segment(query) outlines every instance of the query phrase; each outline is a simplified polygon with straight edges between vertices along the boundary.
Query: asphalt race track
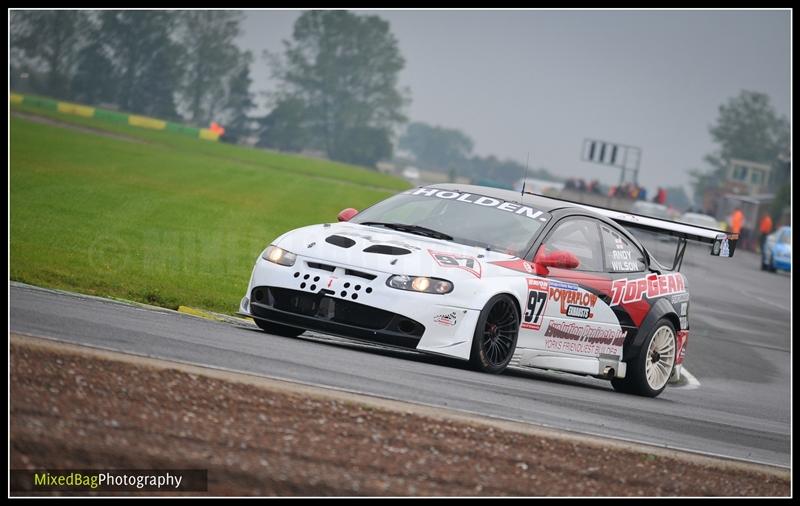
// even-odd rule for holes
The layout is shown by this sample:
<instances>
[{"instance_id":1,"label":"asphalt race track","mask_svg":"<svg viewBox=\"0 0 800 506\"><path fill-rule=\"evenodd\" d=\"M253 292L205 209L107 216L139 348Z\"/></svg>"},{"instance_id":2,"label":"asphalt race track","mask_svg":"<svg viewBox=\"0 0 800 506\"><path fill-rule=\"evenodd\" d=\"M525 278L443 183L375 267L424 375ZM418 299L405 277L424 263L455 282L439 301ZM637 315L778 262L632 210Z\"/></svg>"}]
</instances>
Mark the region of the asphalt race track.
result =
<instances>
[{"instance_id":1,"label":"asphalt race track","mask_svg":"<svg viewBox=\"0 0 800 506\"><path fill-rule=\"evenodd\" d=\"M153 310L107 300L43 290L14 283L10 285L10 331L68 342L232 370L471 412L580 432L788 467L790 463L790 281L788 274L761 272L757 255L738 251L733 259L719 259L689 251L684 266L692 296L690 311L691 329L686 366L700 383L668 388L659 398L651 399L615 393L606 381L549 372L509 371L499 376L476 373L459 362L349 343L341 339L311 334L294 339L268 335L248 327L210 321L166 310Z\"/></svg>"}]
</instances>

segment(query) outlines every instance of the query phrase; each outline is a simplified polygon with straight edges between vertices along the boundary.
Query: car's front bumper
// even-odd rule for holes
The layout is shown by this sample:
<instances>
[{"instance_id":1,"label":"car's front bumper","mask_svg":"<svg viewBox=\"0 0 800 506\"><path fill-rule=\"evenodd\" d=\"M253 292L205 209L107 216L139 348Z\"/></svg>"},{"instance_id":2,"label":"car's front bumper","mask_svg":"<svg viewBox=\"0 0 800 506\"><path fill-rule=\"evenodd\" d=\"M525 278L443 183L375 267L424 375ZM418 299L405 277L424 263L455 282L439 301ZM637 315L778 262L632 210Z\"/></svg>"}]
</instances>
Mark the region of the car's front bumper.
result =
<instances>
[{"instance_id":1,"label":"car's front bumper","mask_svg":"<svg viewBox=\"0 0 800 506\"><path fill-rule=\"evenodd\" d=\"M313 330L412 349L416 348L425 329L422 324L398 314L332 296L328 293L311 293L305 291L263 286L257 286L252 290L250 300L250 313L254 318L309 330Z\"/></svg>"},{"instance_id":2,"label":"car's front bumper","mask_svg":"<svg viewBox=\"0 0 800 506\"><path fill-rule=\"evenodd\" d=\"M773 260L773 264L776 269L784 271L791 271L791 259L784 259L776 257Z\"/></svg>"},{"instance_id":3,"label":"car's front bumper","mask_svg":"<svg viewBox=\"0 0 800 506\"><path fill-rule=\"evenodd\" d=\"M366 340L464 359L469 359L474 329L481 311L446 305L448 295L417 293L391 288L385 284L390 274L362 268L358 266L332 264L324 260L298 256L294 266L278 265L260 258L256 261L247 291L240 304L240 313L264 320L300 328L335 334L356 339ZM260 289L260 301L256 296Z\"/></svg>"}]
</instances>

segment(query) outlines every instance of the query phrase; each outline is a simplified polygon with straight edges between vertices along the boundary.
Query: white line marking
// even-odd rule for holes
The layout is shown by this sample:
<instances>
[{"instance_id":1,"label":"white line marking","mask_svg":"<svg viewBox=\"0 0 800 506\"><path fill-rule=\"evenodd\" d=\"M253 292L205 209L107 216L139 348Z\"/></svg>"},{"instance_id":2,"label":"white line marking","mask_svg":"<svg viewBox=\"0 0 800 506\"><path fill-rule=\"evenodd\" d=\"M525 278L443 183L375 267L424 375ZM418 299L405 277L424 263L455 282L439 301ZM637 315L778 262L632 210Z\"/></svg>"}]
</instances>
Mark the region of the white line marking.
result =
<instances>
[{"instance_id":1,"label":"white line marking","mask_svg":"<svg viewBox=\"0 0 800 506\"><path fill-rule=\"evenodd\" d=\"M758 296L754 296L754 298L760 301L786 311L790 311L790 307L786 307L768 299L763 298Z\"/></svg>"},{"instance_id":2,"label":"white line marking","mask_svg":"<svg viewBox=\"0 0 800 506\"><path fill-rule=\"evenodd\" d=\"M688 383L689 384L685 385L677 388L681 388L691 390L699 388L701 385L694 375L693 375L684 367L681 372L682 375L685 376Z\"/></svg>"}]
</instances>

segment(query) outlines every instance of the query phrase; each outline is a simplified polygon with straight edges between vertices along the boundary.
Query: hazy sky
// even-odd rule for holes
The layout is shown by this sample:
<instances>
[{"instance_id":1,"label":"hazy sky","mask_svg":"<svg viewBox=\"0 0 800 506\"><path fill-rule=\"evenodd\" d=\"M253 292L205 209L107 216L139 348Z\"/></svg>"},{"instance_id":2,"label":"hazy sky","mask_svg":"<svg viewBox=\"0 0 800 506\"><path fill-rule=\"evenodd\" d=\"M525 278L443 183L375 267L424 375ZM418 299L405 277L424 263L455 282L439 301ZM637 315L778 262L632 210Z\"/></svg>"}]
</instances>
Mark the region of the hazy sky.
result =
<instances>
[{"instance_id":1,"label":"hazy sky","mask_svg":"<svg viewBox=\"0 0 800 506\"><path fill-rule=\"evenodd\" d=\"M523 163L530 150L532 167L545 167L559 175L592 178L611 184L618 180L620 170L580 161L583 138L596 138L642 147L639 181L651 191L658 185L686 184L688 167L704 167L702 157L714 149L707 128L716 119L719 105L743 89L767 93L780 114L790 115L790 12L779 11L353 11L376 14L389 21L407 63L401 74L401 84L410 88L412 101L406 112L410 120L461 129L474 140L476 154L512 158ZM274 89L267 64L260 56L263 50L282 51L282 40L289 38L299 11L247 11L241 43L258 57L252 73L256 90Z\"/></svg>"}]
</instances>

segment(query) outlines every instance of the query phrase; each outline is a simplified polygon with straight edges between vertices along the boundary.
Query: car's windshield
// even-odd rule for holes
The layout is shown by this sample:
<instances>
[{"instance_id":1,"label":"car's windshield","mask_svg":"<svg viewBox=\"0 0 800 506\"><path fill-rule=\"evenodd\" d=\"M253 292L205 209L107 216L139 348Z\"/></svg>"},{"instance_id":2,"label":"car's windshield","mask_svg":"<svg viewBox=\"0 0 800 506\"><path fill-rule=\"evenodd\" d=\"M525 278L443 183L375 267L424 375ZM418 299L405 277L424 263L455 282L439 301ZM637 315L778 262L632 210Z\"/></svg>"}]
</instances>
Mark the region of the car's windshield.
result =
<instances>
[{"instance_id":1,"label":"car's windshield","mask_svg":"<svg viewBox=\"0 0 800 506\"><path fill-rule=\"evenodd\" d=\"M780 243L789 244L791 243L791 229L786 229L781 236L779 241Z\"/></svg>"},{"instance_id":2,"label":"car's windshield","mask_svg":"<svg viewBox=\"0 0 800 506\"><path fill-rule=\"evenodd\" d=\"M482 247L518 256L524 255L533 240L550 215L530 206L475 194L426 188L420 188L389 198L363 211L349 221L353 223L367 224L412 225L450 236L453 242ZM435 237L422 230L420 234ZM410 228L399 229L414 233Z\"/></svg>"}]
</instances>

